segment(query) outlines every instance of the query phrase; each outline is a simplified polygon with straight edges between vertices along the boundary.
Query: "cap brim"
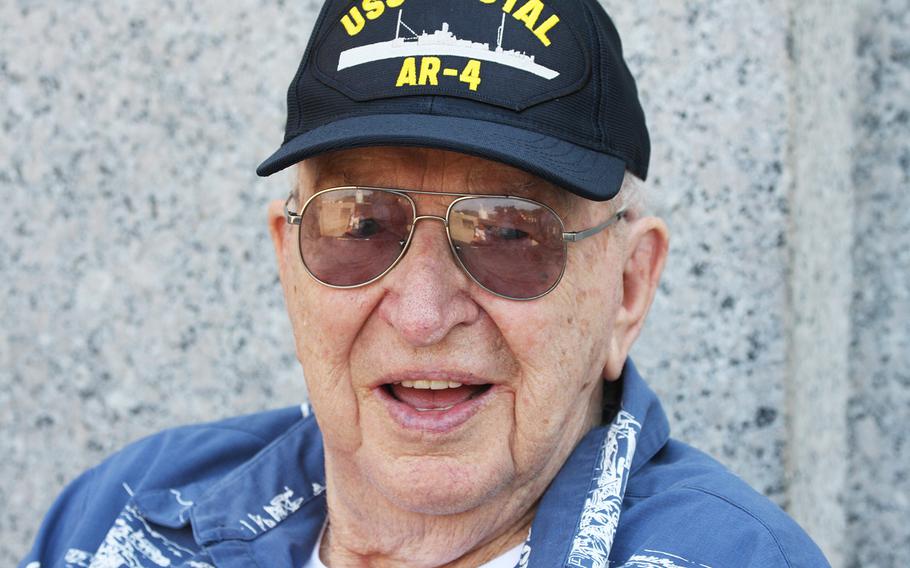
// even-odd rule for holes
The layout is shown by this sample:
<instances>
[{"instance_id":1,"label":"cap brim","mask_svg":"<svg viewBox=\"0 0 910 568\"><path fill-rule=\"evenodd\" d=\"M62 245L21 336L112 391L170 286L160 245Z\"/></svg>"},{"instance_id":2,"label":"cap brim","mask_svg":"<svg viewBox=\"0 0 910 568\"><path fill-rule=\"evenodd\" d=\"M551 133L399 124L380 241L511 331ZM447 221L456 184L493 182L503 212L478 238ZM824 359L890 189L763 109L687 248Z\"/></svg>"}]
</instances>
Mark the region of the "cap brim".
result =
<instances>
[{"instance_id":1,"label":"cap brim","mask_svg":"<svg viewBox=\"0 0 910 568\"><path fill-rule=\"evenodd\" d=\"M413 114L363 116L339 120L293 138L258 167L257 172L260 176L269 176L308 158L331 151L361 147L390 146L430 147L474 155L508 164L536 175L587 199L598 201L610 200L619 192L625 173L625 162L619 158L559 139L507 125L457 117Z\"/></svg>"}]
</instances>

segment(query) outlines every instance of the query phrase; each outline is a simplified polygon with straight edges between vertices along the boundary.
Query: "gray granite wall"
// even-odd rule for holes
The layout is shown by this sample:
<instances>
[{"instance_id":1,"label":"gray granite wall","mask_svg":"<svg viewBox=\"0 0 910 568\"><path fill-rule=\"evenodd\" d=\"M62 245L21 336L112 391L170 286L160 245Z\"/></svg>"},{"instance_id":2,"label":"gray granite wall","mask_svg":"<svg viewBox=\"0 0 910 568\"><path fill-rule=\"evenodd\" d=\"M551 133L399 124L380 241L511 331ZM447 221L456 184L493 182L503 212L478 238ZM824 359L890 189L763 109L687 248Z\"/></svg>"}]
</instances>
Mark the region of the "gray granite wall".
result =
<instances>
[{"instance_id":1,"label":"gray granite wall","mask_svg":"<svg viewBox=\"0 0 910 568\"><path fill-rule=\"evenodd\" d=\"M855 211L855 237L852 247L854 285L850 355L850 379L847 390L850 457L844 489L851 545L855 547L852 566L904 566L910 564L910 441L907 434L910 423L910 30L910 5L909 1L878 0L860 5L856 36L859 71L858 104L853 117L857 147L854 163Z\"/></svg>"},{"instance_id":2,"label":"gray granite wall","mask_svg":"<svg viewBox=\"0 0 910 568\"><path fill-rule=\"evenodd\" d=\"M902 0L740 2L723 0L624 3L604 0L624 36L629 62L639 80L654 139L652 201L674 232L671 259L651 320L634 356L667 405L675 435L710 452L797 517L824 548L836 567L888 567L910 565L910 457L904 432L910 420L910 45L910 2ZM294 358L264 222L266 202L287 192L287 178L258 180L252 170L282 137L284 94L318 7L317 1L133 2L6 0L0 3L0 426L0 564L11 565L23 554L43 513L64 483L129 441L165 427L299 402L306 397Z\"/></svg>"},{"instance_id":3,"label":"gray granite wall","mask_svg":"<svg viewBox=\"0 0 910 568\"><path fill-rule=\"evenodd\" d=\"M790 511L817 540L822 542L833 565L843 566L849 556L846 525L848 515L842 503L845 495L847 431L846 405L849 379L850 314L854 270L851 261L854 206L851 154L854 145L853 116L856 79L854 28L856 17L851 3L795 2L792 6L788 53L791 59L790 78L790 124L788 161L789 231L788 293L783 316L787 326L786 409L788 438L783 469Z\"/></svg>"}]
</instances>

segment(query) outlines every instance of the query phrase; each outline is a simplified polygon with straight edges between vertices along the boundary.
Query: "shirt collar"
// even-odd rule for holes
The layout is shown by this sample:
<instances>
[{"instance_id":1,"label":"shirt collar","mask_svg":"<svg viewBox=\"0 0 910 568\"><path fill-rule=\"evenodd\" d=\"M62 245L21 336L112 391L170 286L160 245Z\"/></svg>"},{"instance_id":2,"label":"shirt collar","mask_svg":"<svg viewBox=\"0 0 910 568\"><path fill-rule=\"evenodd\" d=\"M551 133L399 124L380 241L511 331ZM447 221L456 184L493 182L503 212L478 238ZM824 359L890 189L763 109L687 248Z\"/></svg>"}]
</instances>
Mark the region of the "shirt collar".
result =
<instances>
[{"instance_id":1,"label":"shirt collar","mask_svg":"<svg viewBox=\"0 0 910 568\"><path fill-rule=\"evenodd\" d=\"M204 545L229 539L251 541L274 529L313 499L322 499L325 489L324 456L322 441L315 418L310 416L293 426L249 461L212 487L191 509L192 525L197 542Z\"/></svg>"},{"instance_id":2,"label":"shirt collar","mask_svg":"<svg viewBox=\"0 0 910 568\"><path fill-rule=\"evenodd\" d=\"M588 433L577 446L554 480L541 500L526 547L530 553L530 567L607 565L620 516L625 490L632 474L651 459L669 439L669 424L657 397L640 376L632 361L628 360L620 379L623 390L621 408L610 424L604 424ZM588 488L586 493L579 488Z\"/></svg>"},{"instance_id":3,"label":"shirt collar","mask_svg":"<svg viewBox=\"0 0 910 568\"><path fill-rule=\"evenodd\" d=\"M641 425L635 453L630 472L633 475L640 467L651 460L654 456L667 442L670 436L670 428L668 419L656 394L640 375L631 359L628 359L622 375L623 386L622 409L632 416Z\"/></svg>"}]
</instances>

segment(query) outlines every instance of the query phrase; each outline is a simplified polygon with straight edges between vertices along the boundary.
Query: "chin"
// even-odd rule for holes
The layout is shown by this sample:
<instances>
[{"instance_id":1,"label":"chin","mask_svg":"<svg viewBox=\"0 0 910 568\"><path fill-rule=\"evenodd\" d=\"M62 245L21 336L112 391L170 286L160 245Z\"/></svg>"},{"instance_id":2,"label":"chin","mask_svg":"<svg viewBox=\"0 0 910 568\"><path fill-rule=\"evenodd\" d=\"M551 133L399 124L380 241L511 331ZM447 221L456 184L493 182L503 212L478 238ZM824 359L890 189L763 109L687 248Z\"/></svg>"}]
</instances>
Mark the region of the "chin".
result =
<instances>
[{"instance_id":1,"label":"chin","mask_svg":"<svg viewBox=\"0 0 910 568\"><path fill-rule=\"evenodd\" d=\"M482 507L489 502L508 485L512 476L503 465L491 464L487 466L477 463L467 463L451 457L409 456L383 460L375 467L368 468L370 481L387 500L403 510L425 515L456 515Z\"/></svg>"}]
</instances>

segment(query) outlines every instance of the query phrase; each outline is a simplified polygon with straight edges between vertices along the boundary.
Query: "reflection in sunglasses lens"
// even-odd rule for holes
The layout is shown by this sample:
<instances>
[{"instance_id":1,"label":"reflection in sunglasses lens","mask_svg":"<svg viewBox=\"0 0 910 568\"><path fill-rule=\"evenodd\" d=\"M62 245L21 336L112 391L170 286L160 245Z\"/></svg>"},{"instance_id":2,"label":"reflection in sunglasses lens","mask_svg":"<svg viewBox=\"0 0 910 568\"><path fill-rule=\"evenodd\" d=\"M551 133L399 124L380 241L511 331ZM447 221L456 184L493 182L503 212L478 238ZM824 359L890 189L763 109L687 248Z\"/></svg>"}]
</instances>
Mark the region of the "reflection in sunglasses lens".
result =
<instances>
[{"instance_id":1,"label":"reflection in sunglasses lens","mask_svg":"<svg viewBox=\"0 0 910 568\"><path fill-rule=\"evenodd\" d=\"M483 286L497 294L518 299L530 299L545 294L558 282L564 268L566 249L562 236L563 227L557 215L551 210L537 203L513 198L482 197L459 201L453 206L450 218L450 231L457 255L467 271Z\"/></svg>"},{"instance_id":2,"label":"reflection in sunglasses lens","mask_svg":"<svg viewBox=\"0 0 910 568\"><path fill-rule=\"evenodd\" d=\"M408 237L413 219L413 208L407 198L395 193L362 189L339 189L320 194L309 203L302 215L300 234L300 248L304 264L317 279L332 286L344 287L361 285L382 275L400 256Z\"/></svg>"}]
</instances>

